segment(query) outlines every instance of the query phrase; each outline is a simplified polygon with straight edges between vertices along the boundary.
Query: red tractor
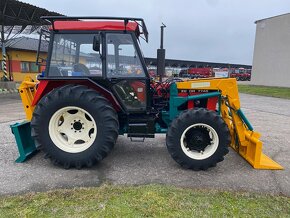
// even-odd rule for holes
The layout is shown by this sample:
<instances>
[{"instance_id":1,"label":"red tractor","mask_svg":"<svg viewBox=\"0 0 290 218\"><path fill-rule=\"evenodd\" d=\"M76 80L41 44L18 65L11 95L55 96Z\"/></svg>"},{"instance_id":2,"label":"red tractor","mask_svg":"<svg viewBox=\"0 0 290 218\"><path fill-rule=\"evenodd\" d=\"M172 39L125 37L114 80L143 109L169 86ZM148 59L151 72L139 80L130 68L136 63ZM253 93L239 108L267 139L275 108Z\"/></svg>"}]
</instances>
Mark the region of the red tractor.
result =
<instances>
[{"instance_id":1,"label":"red tractor","mask_svg":"<svg viewBox=\"0 0 290 218\"><path fill-rule=\"evenodd\" d=\"M236 78L237 81L250 81L251 79L251 69L240 68L236 69L232 68L231 70L230 68L230 77L232 78Z\"/></svg>"},{"instance_id":2,"label":"red tractor","mask_svg":"<svg viewBox=\"0 0 290 218\"><path fill-rule=\"evenodd\" d=\"M46 69L36 82L29 77L20 85L19 90L27 117L27 122L11 126L15 135L20 154L18 162L24 161L36 148L40 148L54 163L65 168L75 167L79 168L92 166L106 157L113 148L119 135L127 134L132 140L136 138L142 139L153 138L156 133L166 133L166 146L173 159L183 167L195 170L205 170L223 160L228 151L229 144L256 168L282 168L276 163L268 159L261 152L262 145L252 127L240 109L236 79L210 79L182 81L173 78L164 82L154 82L149 75L139 45L139 40L141 36L148 42L148 33L143 19L135 18L93 17L43 17L52 23L49 32L43 31L41 38L44 34L49 40L48 56L45 62ZM26 129L22 134L18 134L22 129Z\"/></svg>"}]
</instances>

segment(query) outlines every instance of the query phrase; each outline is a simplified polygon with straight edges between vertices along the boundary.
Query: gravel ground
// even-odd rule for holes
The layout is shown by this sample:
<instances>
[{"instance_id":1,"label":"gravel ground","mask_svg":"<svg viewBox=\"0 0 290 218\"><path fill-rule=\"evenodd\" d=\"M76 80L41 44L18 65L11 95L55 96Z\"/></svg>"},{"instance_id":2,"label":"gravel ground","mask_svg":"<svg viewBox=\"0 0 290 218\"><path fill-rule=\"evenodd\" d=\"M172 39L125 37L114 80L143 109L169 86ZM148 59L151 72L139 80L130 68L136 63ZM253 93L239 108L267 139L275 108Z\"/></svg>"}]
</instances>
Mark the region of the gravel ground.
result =
<instances>
[{"instance_id":1,"label":"gravel ground","mask_svg":"<svg viewBox=\"0 0 290 218\"><path fill-rule=\"evenodd\" d=\"M0 96L0 166L0 195L23 193L33 191L43 191L58 188L66 188L84 186L97 186L105 182L115 184L146 184L151 183L170 184L183 187L191 187L199 189L212 189L261 192L290 196L290 161L289 157L290 139L290 100L242 94L240 95L242 108L256 130L262 134L263 152L285 167L282 171L255 170L237 154L232 149L223 162L207 171L196 172L182 169L170 156L165 147L165 135L157 135L155 139L146 139L144 143L134 142L123 136L119 137L115 148L109 156L98 165L90 169L74 170L76 169L65 170L55 166L48 160L43 158L43 154L40 152L29 160L20 164L14 162L18 155L15 141L8 126L25 117L19 97L14 94Z\"/></svg>"}]
</instances>

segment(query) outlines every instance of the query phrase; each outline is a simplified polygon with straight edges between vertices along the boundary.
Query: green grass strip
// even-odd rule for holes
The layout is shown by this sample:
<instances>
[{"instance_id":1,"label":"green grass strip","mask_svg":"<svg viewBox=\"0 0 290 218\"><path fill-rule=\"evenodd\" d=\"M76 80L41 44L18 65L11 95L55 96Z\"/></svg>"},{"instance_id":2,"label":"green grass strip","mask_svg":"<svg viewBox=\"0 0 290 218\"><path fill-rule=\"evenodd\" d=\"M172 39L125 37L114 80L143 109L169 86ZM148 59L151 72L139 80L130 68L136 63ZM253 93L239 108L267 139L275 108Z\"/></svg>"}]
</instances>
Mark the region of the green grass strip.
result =
<instances>
[{"instance_id":1,"label":"green grass strip","mask_svg":"<svg viewBox=\"0 0 290 218\"><path fill-rule=\"evenodd\" d=\"M251 85L238 85L239 92L242 93L252 94L257 95L273 97L288 99L290 99L290 88L278 87L261 86Z\"/></svg>"},{"instance_id":2,"label":"green grass strip","mask_svg":"<svg viewBox=\"0 0 290 218\"><path fill-rule=\"evenodd\" d=\"M16 196L5 196L0 197L0 217L100 217L192 217L289 217L290 211L290 198L281 196L266 195L249 193L239 193L209 190L195 190L187 188L178 188L170 186L156 185L132 186L120 186L105 185L95 188L79 188L68 190L58 190L41 193L33 193Z\"/></svg>"}]
</instances>

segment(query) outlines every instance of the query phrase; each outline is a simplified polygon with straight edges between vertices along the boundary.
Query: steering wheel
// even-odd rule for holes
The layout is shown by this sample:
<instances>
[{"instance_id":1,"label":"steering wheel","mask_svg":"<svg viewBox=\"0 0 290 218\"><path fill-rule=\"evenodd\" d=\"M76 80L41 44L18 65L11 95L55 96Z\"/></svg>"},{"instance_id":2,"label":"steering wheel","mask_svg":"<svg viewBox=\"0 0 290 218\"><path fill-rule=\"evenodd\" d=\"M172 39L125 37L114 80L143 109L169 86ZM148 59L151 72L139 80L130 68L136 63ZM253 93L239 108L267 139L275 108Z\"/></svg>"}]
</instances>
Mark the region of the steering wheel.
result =
<instances>
[{"instance_id":1,"label":"steering wheel","mask_svg":"<svg viewBox=\"0 0 290 218\"><path fill-rule=\"evenodd\" d=\"M86 76L90 76L90 72L88 68L83 64L79 63L75 64L74 63L73 68L74 72L81 72Z\"/></svg>"}]
</instances>

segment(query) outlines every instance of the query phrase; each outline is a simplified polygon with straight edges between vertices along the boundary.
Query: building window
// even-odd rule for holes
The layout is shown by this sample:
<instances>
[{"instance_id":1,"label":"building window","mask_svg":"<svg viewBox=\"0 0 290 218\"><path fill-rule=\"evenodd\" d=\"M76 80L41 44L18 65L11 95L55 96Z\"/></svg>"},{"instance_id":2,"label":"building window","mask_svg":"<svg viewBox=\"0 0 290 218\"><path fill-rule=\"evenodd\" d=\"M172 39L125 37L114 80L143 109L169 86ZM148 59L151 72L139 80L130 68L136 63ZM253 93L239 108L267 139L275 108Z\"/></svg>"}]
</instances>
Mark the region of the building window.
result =
<instances>
[{"instance_id":1,"label":"building window","mask_svg":"<svg viewBox=\"0 0 290 218\"><path fill-rule=\"evenodd\" d=\"M2 71L2 60L0 60L0 71Z\"/></svg>"},{"instance_id":2,"label":"building window","mask_svg":"<svg viewBox=\"0 0 290 218\"><path fill-rule=\"evenodd\" d=\"M29 72L29 62L21 62L21 72Z\"/></svg>"},{"instance_id":3,"label":"building window","mask_svg":"<svg viewBox=\"0 0 290 218\"><path fill-rule=\"evenodd\" d=\"M36 65L37 64L33 62L31 63L30 64L30 71L36 73L40 72L39 71L39 67L40 66Z\"/></svg>"},{"instance_id":4,"label":"building window","mask_svg":"<svg viewBox=\"0 0 290 218\"><path fill-rule=\"evenodd\" d=\"M37 63L32 62L21 62L21 72L26 73L28 72L37 73L39 72L39 66L35 64Z\"/></svg>"}]
</instances>

